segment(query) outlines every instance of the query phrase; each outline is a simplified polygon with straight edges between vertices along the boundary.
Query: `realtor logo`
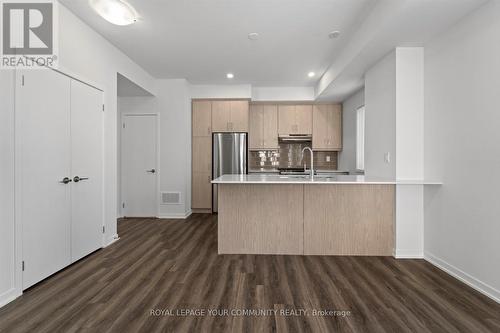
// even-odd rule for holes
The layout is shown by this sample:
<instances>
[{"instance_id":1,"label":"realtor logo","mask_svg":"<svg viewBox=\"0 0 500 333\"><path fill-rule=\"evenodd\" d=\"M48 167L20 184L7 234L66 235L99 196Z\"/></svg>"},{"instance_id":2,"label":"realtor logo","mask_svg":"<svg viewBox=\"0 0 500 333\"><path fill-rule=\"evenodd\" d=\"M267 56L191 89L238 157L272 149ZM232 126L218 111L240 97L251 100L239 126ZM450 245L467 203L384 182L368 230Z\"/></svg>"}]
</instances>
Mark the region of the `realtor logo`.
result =
<instances>
[{"instance_id":1,"label":"realtor logo","mask_svg":"<svg viewBox=\"0 0 500 333\"><path fill-rule=\"evenodd\" d=\"M57 3L53 0L31 0L30 2L14 0L8 1L0 1L2 24L1 23L2 52L1 67L6 68L33 68L54 67L57 58L55 53L56 47L56 7Z\"/></svg>"}]
</instances>

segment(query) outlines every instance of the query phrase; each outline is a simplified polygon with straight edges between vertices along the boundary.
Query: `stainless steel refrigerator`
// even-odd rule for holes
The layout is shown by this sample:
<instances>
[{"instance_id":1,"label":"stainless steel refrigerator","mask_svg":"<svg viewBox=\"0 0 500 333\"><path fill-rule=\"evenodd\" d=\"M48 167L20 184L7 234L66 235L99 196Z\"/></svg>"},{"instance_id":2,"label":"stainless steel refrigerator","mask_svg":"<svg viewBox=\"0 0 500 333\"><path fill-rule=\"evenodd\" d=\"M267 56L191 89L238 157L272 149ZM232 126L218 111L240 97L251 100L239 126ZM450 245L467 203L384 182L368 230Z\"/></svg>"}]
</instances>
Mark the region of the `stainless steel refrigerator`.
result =
<instances>
[{"instance_id":1,"label":"stainless steel refrigerator","mask_svg":"<svg viewBox=\"0 0 500 333\"><path fill-rule=\"evenodd\" d=\"M213 148L212 152L213 156L212 160L213 180L225 174L247 174L247 133L213 133ZM214 212L218 211L217 185L213 185L212 193L213 203L212 207Z\"/></svg>"}]
</instances>

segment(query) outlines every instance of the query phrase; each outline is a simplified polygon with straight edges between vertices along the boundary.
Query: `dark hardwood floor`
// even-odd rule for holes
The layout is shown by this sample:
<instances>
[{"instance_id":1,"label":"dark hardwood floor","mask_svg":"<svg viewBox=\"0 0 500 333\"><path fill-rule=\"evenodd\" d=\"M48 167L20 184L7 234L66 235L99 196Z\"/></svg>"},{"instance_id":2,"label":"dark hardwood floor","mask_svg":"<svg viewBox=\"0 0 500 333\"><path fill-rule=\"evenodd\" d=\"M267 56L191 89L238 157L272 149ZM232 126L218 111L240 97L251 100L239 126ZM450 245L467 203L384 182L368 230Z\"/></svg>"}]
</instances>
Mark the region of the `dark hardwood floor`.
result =
<instances>
[{"instance_id":1,"label":"dark hardwood floor","mask_svg":"<svg viewBox=\"0 0 500 333\"><path fill-rule=\"evenodd\" d=\"M500 332L500 305L422 260L398 260L382 257L348 257L241 255L217 255L217 233L216 217L209 215L194 215L186 221L176 220L129 219L119 221L120 241L82 260L25 292L22 297L0 309L0 332L272 332ZM263 311L245 316L243 310ZM208 312L219 308L217 315ZM315 313L330 310L338 313Z\"/></svg>"}]
</instances>

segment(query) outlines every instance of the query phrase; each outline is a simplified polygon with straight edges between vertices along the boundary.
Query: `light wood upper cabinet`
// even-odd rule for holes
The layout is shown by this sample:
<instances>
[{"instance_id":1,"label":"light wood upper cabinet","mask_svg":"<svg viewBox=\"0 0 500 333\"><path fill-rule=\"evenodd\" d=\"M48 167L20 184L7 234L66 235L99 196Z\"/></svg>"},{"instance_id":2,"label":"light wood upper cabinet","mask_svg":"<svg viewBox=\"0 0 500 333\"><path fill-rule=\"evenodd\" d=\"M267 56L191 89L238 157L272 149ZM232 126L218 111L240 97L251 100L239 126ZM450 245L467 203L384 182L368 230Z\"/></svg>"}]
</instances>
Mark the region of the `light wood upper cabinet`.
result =
<instances>
[{"instance_id":1,"label":"light wood upper cabinet","mask_svg":"<svg viewBox=\"0 0 500 333\"><path fill-rule=\"evenodd\" d=\"M296 128L295 105L278 105L278 131L280 135L285 135L293 133L297 133L298 128Z\"/></svg>"},{"instance_id":2,"label":"light wood upper cabinet","mask_svg":"<svg viewBox=\"0 0 500 333\"><path fill-rule=\"evenodd\" d=\"M239 132L248 132L249 114L249 101L230 101L230 127L231 125L230 131Z\"/></svg>"},{"instance_id":3,"label":"light wood upper cabinet","mask_svg":"<svg viewBox=\"0 0 500 333\"><path fill-rule=\"evenodd\" d=\"M230 116L231 110L231 106L230 101L212 101L212 132L224 132L229 131Z\"/></svg>"},{"instance_id":4,"label":"light wood upper cabinet","mask_svg":"<svg viewBox=\"0 0 500 333\"><path fill-rule=\"evenodd\" d=\"M249 149L278 149L278 137L277 124L278 116L277 105L251 105L250 110L249 135Z\"/></svg>"},{"instance_id":5,"label":"light wood upper cabinet","mask_svg":"<svg viewBox=\"0 0 500 333\"><path fill-rule=\"evenodd\" d=\"M212 105L210 101L192 101L192 134L194 137L199 136L211 136L212 128L211 130L212 109Z\"/></svg>"},{"instance_id":6,"label":"light wood upper cabinet","mask_svg":"<svg viewBox=\"0 0 500 333\"><path fill-rule=\"evenodd\" d=\"M264 105L263 112L263 148L270 149L276 149L279 147L278 142L278 109L277 105Z\"/></svg>"},{"instance_id":7,"label":"light wood upper cabinet","mask_svg":"<svg viewBox=\"0 0 500 333\"><path fill-rule=\"evenodd\" d=\"M312 105L279 105L278 109L279 111L279 120L278 131L280 135L295 134L312 134Z\"/></svg>"},{"instance_id":8,"label":"light wood upper cabinet","mask_svg":"<svg viewBox=\"0 0 500 333\"><path fill-rule=\"evenodd\" d=\"M328 149L337 150L342 150L342 110L341 105L332 105L332 110L329 115L330 117L328 122L329 126L328 139Z\"/></svg>"},{"instance_id":9,"label":"light wood upper cabinet","mask_svg":"<svg viewBox=\"0 0 500 333\"><path fill-rule=\"evenodd\" d=\"M264 136L263 128L264 116L263 111L264 105L250 105L249 122L249 149L261 149L263 144Z\"/></svg>"},{"instance_id":10,"label":"light wood upper cabinet","mask_svg":"<svg viewBox=\"0 0 500 333\"><path fill-rule=\"evenodd\" d=\"M212 101L212 132L248 132L249 112L249 105L248 101Z\"/></svg>"},{"instance_id":11,"label":"light wood upper cabinet","mask_svg":"<svg viewBox=\"0 0 500 333\"><path fill-rule=\"evenodd\" d=\"M296 116L297 132L299 134L312 134L312 113L313 109L312 105L297 105L296 108L295 112Z\"/></svg>"},{"instance_id":12,"label":"light wood upper cabinet","mask_svg":"<svg viewBox=\"0 0 500 333\"><path fill-rule=\"evenodd\" d=\"M313 118L313 149L320 150L329 150L336 151L342 149L342 123L341 106L339 105L323 104L325 105L314 105Z\"/></svg>"}]
</instances>

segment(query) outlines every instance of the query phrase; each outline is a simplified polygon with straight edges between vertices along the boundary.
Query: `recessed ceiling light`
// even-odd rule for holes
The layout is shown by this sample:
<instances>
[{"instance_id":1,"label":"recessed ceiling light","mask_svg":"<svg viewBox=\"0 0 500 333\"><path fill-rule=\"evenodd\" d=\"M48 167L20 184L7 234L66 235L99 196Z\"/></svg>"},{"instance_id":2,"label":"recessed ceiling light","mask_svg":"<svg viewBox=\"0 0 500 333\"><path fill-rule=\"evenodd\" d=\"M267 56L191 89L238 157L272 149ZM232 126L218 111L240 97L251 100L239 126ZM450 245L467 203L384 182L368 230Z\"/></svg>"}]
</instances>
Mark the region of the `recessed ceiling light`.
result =
<instances>
[{"instance_id":1,"label":"recessed ceiling light","mask_svg":"<svg viewBox=\"0 0 500 333\"><path fill-rule=\"evenodd\" d=\"M136 22L138 18L138 15L135 9L129 4L124 1L120 0L89 0L91 7L102 17L106 20L113 24L123 26L132 24Z\"/></svg>"},{"instance_id":2,"label":"recessed ceiling light","mask_svg":"<svg viewBox=\"0 0 500 333\"><path fill-rule=\"evenodd\" d=\"M309 72L308 74L308 78L309 77L311 78L315 76L315 72Z\"/></svg>"},{"instance_id":3,"label":"recessed ceiling light","mask_svg":"<svg viewBox=\"0 0 500 333\"><path fill-rule=\"evenodd\" d=\"M230 73L227 73L226 76L229 80L230 79L234 78L234 74Z\"/></svg>"},{"instance_id":4,"label":"recessed ceiling light","mask_svg":"<svg viewBox=\"0 0 500 333\"><path fill-rule=\"evenodd\" d=\"M331 31L328 35L329 38L332 39L338 38L340 35L340 31Z\"/></svg>"},{"instance_id":5,"label":"recessed ceiling light","mask_svg":"<svg viewBox=\"0 0 500 333\"><path fill-rule=\"evenodd\" d=\"M251 40L257 40L259 38L259 34L255 32L251 33L248 34L248 39Z\"/></svg>"}]
</instances>

